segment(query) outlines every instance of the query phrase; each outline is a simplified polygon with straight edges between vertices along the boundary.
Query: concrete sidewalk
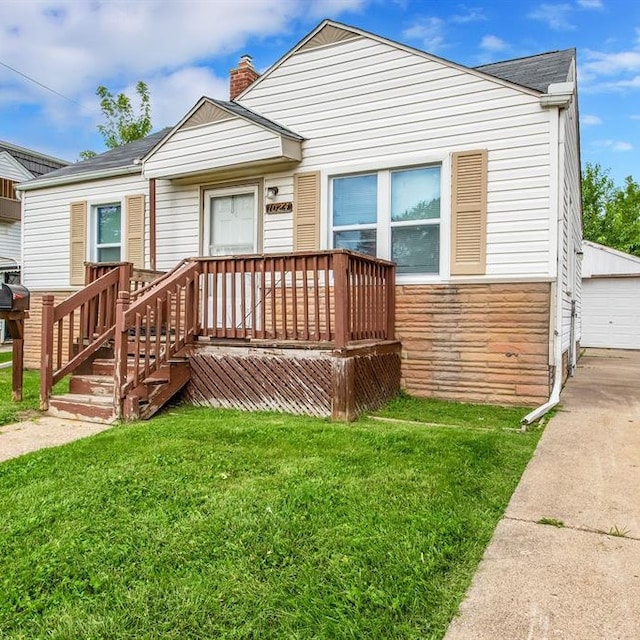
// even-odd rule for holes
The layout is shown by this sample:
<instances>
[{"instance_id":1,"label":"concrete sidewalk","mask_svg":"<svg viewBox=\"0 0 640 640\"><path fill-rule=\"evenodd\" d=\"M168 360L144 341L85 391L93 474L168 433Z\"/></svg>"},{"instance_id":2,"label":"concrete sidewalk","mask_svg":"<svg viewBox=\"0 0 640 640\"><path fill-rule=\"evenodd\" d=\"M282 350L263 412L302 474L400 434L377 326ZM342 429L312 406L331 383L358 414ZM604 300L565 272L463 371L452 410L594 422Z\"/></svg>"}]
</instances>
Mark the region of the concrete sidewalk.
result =
<instances>
[{"instance_id":1,"label":"concrete sidewalk","mask_svg":"<svg viewBox=\"0 0 640 640\"><path fill-rule=\"evenodd\" d=\"M457 617L452 621L445 640L523 639L630 640L640 639L640 351L588 350L563 392L561 409L547 426L536 451L521 480L483 558ZM562 527L540 524L540 519L555 519Z\"/></svg>"},{"instance_id":2,"label":"concrete sidewalk","mask_svg":"<svg viewBox=\"0 0 640 640\"><path fill-rule=\"evenodd\" d=\"M113 425L101 424L43 416L26 421L0 427L0 462L40 449L57 446L91 435L112 427Z\"/></svg>"}]
</instances>

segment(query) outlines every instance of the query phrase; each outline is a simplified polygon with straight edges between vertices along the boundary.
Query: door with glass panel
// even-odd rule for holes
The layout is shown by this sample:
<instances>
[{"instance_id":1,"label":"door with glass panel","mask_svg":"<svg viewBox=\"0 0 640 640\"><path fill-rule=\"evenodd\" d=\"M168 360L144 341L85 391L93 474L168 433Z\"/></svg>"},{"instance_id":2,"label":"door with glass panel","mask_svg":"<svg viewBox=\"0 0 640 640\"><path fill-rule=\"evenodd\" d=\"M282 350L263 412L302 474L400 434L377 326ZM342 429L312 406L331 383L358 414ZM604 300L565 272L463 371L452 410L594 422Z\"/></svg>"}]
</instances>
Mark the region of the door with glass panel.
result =
<instances>
[{"instance_id":1,"label":"door with glass panel","mask_svg":"<svg viewBox=\"0 0 640 640\"><path fill-rule=\"evenodd\" d=\"M205 254L212 256L236 256L257 253L258 209L258 186L247 186L228 189L207 190L204 195L204 234ZM238 328L252 326L251 294L251 281L248 275L229 273L225 275L209 276L208 324L215 322L215 328Z\"/></svg>"}]
</instances>

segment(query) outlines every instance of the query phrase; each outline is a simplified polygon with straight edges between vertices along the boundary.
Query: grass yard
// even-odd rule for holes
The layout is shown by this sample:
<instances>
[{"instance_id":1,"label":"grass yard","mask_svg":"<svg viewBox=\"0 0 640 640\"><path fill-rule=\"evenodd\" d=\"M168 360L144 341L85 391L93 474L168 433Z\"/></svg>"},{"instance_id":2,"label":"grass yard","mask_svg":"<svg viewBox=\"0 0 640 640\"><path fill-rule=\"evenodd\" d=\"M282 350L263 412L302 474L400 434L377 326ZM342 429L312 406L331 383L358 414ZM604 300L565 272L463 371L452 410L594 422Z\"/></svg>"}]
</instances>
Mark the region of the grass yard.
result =
<instances>
[{"instance_id":1,"label":"grass yard","mask_svg":"<svg viewBox=\"0 0 640 640\"><path fill-rule=\"evenodd\" d=\"M12 389L11 368L0 369L0 426L14 422L20 419L20 414L26 411L33 410L37 410L39 405L39 373L34 371L25 371L23 381L23 401L19 403L13 403L11 400ZM6 357L12 354L0 354L0 356L5 356L3 361L7 361Z\"/></svg>"},{"instance_id":2,"label":"grass yard","mask_svg":"<svg viewBox=\"0 0 640 640\"><path fill-rule=\"evenodd\" d=\"M124 425L57 449L45 450L0 464L0 637L10 639L203 638L328 638L334 639L441 638L463 595L483 552L540 435L502 430L498 409L482 428L437 428L364 419L352 424L333 424L319 419L177 407L148 422ZM448 425L462 422L459 405L443 403L440 422L448 404ZM433 422L433 417L420 412L420 401L409 408L415 419ZM525 411L504 420L513 428Z\"/></svg>"}]
</instances>

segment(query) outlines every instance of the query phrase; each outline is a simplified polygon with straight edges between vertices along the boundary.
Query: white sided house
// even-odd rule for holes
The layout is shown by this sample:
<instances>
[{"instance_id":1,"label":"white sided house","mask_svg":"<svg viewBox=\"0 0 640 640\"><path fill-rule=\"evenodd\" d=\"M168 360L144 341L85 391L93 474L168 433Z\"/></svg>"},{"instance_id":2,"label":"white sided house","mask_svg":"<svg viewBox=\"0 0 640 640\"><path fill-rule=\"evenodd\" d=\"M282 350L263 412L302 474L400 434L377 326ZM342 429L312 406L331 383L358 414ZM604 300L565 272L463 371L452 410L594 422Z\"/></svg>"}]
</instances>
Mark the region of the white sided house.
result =
<instances>
[{"instance_id":1,"label":"white sided house","mask_svg":"<svg viewBox=\"0 0 640 640\"><path fill-rule=\"evenodd\" d=\"M30 181L67 165L65 161L5 142L0 140L0 276L3 281L10 281L19 280L20 276L21 246L21 206L15 187L18 183Z\"/></svg>"},{"instance_id":2,"label":"white sided house","mask_svg":"<svg viewBox=\"0 0 640 640\"><path fill-rule=\"evenodd\" d=\"M582 265L582 331L581 346L607 348L640 349L640 326L638 322L640 318L640 258L593 242L583 241L584 255Z\"/></svg>"},{"instance_id":3,"label":"white sided house","mask_svg":"<svg viewBox=\"0 0 640 640\"><path fill-rule=\"evenodd\" d=\"M72 320L43 333L43 365L52 369L52 382L75 368L83 344L95 358L97 333L103 346L130 353L115 374L114 415L142 415L151 401L141 385L178 353L187 358L186 397L197 404L266 408L349 417L396 391L399 383L410 394L471 401L535 406L557 401L563 376L575 366L580 292L581 209L575 50L566 50L470 68L345 25L326 20L260 77L246 57L231 74L231 102L203 97L174 128L22 185L24 221L24 279L37 304L44 295L46 323L58 323L75 308ZM121 301L122 321L105 316L103 325L90 327L88 306L80 313L81 287L110 270L84 263L132 262L139 287L143 269L170 272L154 285ZM33 313L27 363L40 364L40 313ZM74 292L73 302L53 308Z\"/></svg>"},{"instance_id":4,"label":"white sided house","mask_svg":"<svg viewBox=\"0 0 640 640\"><path fill-rule=\"evenodd\" d=\"M19 283L21 279L21 204L15 187L19 183L31 180L67 165L67 162L0 140L0 282L12 284ZM0 343L9 337L4 320L0 320Z\"/></svg>"}]
</instances>

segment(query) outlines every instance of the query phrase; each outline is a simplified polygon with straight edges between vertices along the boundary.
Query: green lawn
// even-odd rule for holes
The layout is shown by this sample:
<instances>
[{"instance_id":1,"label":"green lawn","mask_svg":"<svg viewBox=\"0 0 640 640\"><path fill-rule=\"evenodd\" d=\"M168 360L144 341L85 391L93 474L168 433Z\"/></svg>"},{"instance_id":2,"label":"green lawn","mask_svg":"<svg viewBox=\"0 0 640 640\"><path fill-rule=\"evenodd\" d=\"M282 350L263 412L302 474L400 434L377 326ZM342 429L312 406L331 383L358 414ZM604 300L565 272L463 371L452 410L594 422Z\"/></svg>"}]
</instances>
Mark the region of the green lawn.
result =
<instances>
[{"instance_id":1,"label":"green lawn","mask_svg":"<svg viewBox=\"0 0 640 640\"><path fill-rule=\"evenodd\" d=\"M121 426L60 448L45 450L0 464L0 638L177 638L310 638L440 638L456 610L494 528L536 444L539 434L505 431L498 426L499 409L484 428L443 428L363 419L349 426L310 418L177 407L147 422ZM450 423L460 423L459 406L448 403ZM432 422L415 404L414 418Z\"/></svg>"},{"instance_id":2,"label":"green lawn","mask_svg":"<svg viewBox=\"0 0 640 640\"><path fill-rule=\"evenodd\" d=\"M11 401L12 389L12 375L11 368L0 369L0 425L6 424L20 420L20 413L30 410L37 410L39 405L39 373L34 371L25 371L23 381L23 401L19 403L15 403Z\"/></svg>"}]
</instances>

